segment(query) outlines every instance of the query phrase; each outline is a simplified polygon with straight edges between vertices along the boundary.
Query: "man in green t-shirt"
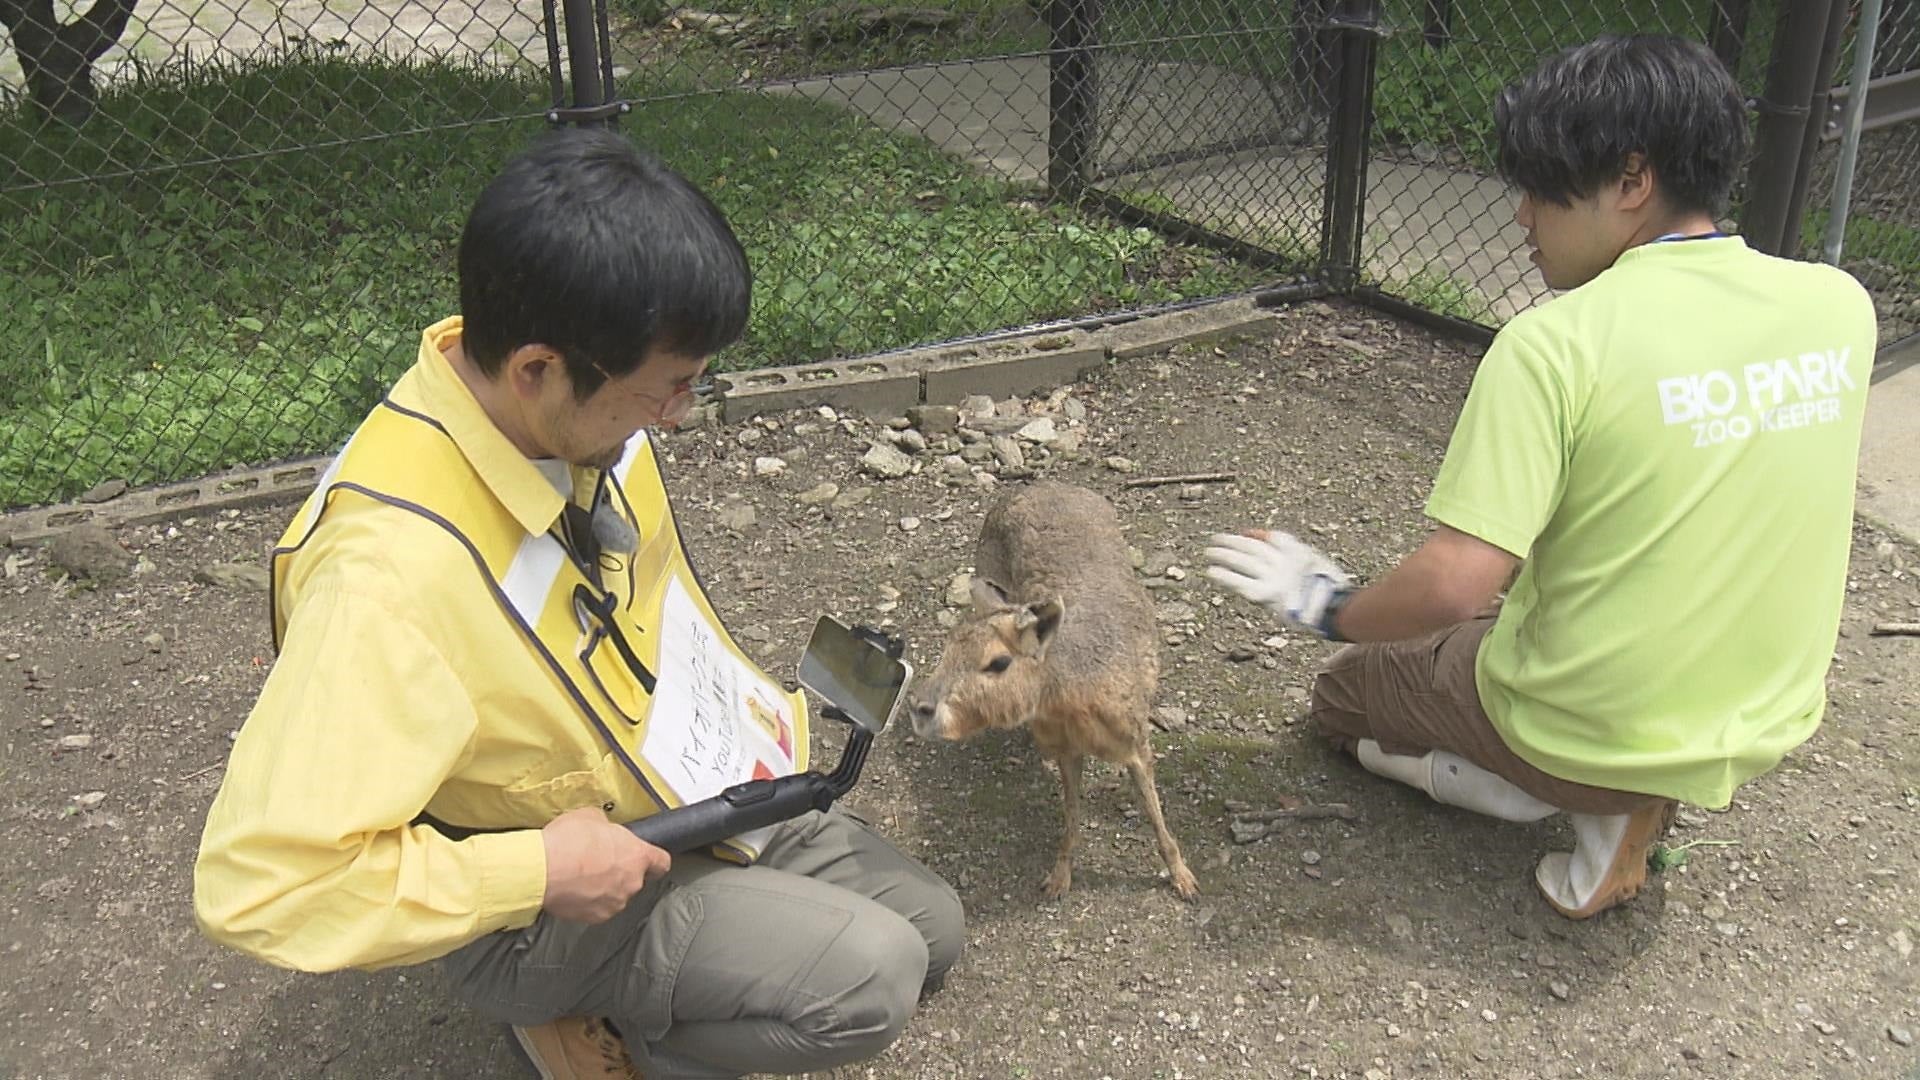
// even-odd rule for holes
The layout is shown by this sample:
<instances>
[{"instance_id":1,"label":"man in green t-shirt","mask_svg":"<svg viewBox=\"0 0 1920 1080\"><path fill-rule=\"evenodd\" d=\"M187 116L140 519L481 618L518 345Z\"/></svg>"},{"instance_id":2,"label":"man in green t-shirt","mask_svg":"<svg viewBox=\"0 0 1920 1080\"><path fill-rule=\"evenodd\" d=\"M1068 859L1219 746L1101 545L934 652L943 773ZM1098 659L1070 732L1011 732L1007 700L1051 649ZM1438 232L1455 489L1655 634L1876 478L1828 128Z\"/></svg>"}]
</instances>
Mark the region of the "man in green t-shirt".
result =
<instances>
[{"instance_id":1,"label":"man in green t-shirt","mask_svg":"<svg viewBox=\"0 0 1920 1080\"><path fill-rule=\"evenodd\" d=\"M1534 876L1549 905L1582 919L1631 898L1645 881L1647 853L1680 799L1716 809L1812 734L1825 710L1824 680L1838 631L1849 552L1856 458L1877 330L1870 298L1851 277L1832 267L1767 257L1715 228L1746 147L1746 113L1738 87L1708 49L1676 37L1605 37L1555 55L1501 93L1495 105L1501 172L1521 195L1516 215L1548 286L1569 292L1510 320L1482 359L1425 511L1437 526L1425 543L1380 582L1359 590L1330 558L1280 531L1214 536L1209 577L1309 632L1351 643L1316 677L1311 708L1316 728L1371 771L1417 786L1439 801L1522 822L1569 812L1576 851L1546 855Z\"/></svg>"}]
</instances>

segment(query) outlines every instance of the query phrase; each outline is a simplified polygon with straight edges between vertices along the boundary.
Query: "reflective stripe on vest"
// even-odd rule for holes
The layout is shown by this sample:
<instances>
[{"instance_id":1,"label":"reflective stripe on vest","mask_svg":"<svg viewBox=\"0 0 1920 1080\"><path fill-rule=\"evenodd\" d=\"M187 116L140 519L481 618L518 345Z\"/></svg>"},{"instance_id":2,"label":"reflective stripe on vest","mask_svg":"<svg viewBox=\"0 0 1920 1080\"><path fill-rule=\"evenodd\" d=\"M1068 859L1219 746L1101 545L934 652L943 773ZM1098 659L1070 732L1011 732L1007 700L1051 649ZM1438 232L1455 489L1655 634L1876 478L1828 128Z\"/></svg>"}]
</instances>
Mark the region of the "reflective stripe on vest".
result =
<instances>
[{"instance_id":1,"label":"reflective stripe on vest","mask_svg":"<svg viewBox=\"0 0 1920 1080\"><path fill-rule=\"evenodd\" d=\"M697 801L741 781L802 771L808 762L808 716L802 695L787 692L750 661L726 632L685 555L651 441L643 431L630 439L618 464L601 474L594 503L605 501L640 538L636 552L603 554L595 565L582 565L554 533L529 535L490 491L437 420L389 400L373 410L330 466L289 527L272 556L275 648L285 630L280 594L290 564L336 499L365 498L419 515L452 535L471 556L502 612L574 705L658 808ZM759 830L727 841L716 854L751 862L772 830ZM650 723L657 711L672 722Z\"/></svg>"}]
</instances>

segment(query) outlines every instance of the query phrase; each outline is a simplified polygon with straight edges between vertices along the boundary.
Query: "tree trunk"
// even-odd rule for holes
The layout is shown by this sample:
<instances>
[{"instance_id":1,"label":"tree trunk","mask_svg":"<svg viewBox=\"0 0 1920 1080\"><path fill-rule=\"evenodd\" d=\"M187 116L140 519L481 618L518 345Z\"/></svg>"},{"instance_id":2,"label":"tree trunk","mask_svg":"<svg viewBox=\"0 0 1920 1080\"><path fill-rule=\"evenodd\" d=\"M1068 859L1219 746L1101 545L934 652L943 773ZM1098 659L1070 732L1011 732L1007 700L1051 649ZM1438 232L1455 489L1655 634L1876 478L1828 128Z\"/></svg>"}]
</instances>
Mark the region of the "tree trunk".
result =
<instances>
[{"instance_id":1,"label":"tree trunk","mask_svg":"<svg viewBox=\"0 0 1920 1080\"><path fill-rule=\"evenodd\" d=\"M137 0L95 0L85 14L70 23L60 24L54 15L52 0L0 0L0 22L10 33L27 85L29 102L45 115L78 124L91 116L96 101L92 64L118 41L130 21Z\"/></svg>"}]
</instances>

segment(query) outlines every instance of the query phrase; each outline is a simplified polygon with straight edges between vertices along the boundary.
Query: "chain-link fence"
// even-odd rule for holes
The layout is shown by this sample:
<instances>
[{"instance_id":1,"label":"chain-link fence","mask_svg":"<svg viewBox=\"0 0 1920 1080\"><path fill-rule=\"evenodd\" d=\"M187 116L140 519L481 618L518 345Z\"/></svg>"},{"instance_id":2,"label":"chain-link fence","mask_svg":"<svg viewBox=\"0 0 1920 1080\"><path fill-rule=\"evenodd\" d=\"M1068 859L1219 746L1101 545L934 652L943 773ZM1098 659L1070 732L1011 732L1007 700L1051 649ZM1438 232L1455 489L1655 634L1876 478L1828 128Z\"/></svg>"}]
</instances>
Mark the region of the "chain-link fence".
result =
<instances>
[{"instance_id":1,"label":"chain-link fence","mask_svg":"<svg viewBox=\"0 0 1920 1080\"><path fill-rule=\"evenodd\" d=\"M1861 47L1863 9L1857 9L1836 64L1838 91L1820 132L1820 145L1811 169L1809 201L1798 254L1807 259L1829 258L1838 239L1838 264L1856 276L1874 295L1884 350L1920 333L1920 1L1891 0L1882 4L1868 67L1868 89L1860 117L1861 130L1839 230L1834 228L1836 186L1841 180L1848 103L1856 91L1851 85L1856 50Z\"/></svg>"},{"instance_id":2,"label":"chain-link fence","mask_svg":"<svg viewBox=\"0 0 1920 1080\"><path fill-rule=\"evenodd\" d=\"M1023 0L981 0L935 10L745 0L717 14L619 0L596 34L570 39L566 14L523 0L326 0L101 0L81 13L53 0L0 0L13 47L0 77L0 215L8 240L0 264L0 508L71 499L102 483L147 483L332 450L413 357L420 327L458 309L452 259L464 214L486 178L580 88L573 58L595 52L621 127L713 195L747 244L757 277L748 338L715 362L720 369L827 359L1242 291L1272 279L1271 271L1047 196L1048 26Z\"/></svg>"},{"instance_id":3,"label":"chain-link fence","mask_svg":"<svg viewBox=\"0 0 1920 1080\"><path fill-rule=\"evenodd\" d=\"M457 309L452 257L463 216L483 181L563 104L595 106L711 193L740 231L757 272L748 338L716 361L723 368L830 359L1287 284L1293 293L1351 290L1374 302L1491 327L1540 297L1504 190L1492 176L1491 97L1544 53L1608 29L1664 29L1712 40L1758 94L1768 70L1780 0L1484 0L965 0L942 7L765 0L721 0L717 13L622 0L598 22L590 0L382 0L100 0L78 13L64 0L0 0L12 47L0 64L0 304L0 508L63 500L104 482L146 483L332 449L412 358L421 326ZM1914 136L1891 127L1864 140L1856 186L1860 220L1912 229ZM1850 265L1867 277L1880 258L1905 275L1913 260L1850 230ZM1913 0L1890 0L1889 26L1911 27Z\"/></svg>"}]
</instances>

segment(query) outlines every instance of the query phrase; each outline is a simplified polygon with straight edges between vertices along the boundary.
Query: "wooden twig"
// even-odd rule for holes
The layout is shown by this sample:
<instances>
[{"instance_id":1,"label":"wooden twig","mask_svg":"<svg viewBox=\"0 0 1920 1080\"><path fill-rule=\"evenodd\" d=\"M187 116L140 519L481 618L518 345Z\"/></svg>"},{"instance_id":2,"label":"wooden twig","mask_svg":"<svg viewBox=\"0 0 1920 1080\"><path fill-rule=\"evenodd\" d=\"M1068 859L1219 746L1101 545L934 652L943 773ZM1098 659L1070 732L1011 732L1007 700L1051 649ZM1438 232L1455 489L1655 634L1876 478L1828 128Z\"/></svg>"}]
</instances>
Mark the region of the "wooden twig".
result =
<instances>
[{"instance_id":1,"label":"wooden twig","mask_svg":"<svg viewBox=\"0 0 1920 1080\"><path fill-rule=\"evenodd\" d=\"M1894 622L1876 623L1871 632L1871 636L1920 636L1920 623Z\"/></svg>"},{"instance_id":2,"label":"wooden twig","mask_svg":"<svg viewBox=\"0 0 1920 1080\"><path fill-rule=\"evenodd\" d=\"M1123 482L1124 488L1138 488L1190 483L1210 483L1233 482L1237 480L1237 472L1219 472L1134 478Z\"/></svg>"},{"instance_id":3,"label":"wooden twig","mask_svg":"<svg viewBox=\"0 0 1920 1080\"><path fill-rule=\"evenodd\" d=\"M1269 822L1285 819L1310 820L1315 819L1337 819L1349 821L1357 820L1359 816L1348 804L1332 803L1328 804L1305 804L1295 807L1244 811L1234 815L1234 819L1243 822Z\"/></svg>"},{"instance_id":4,"label":"wooden twig","mask_svg":"<svg viewBox=\"0 0 1920 1080\"><path fill-rule=\"evenodd\" d=\"M183 783L200 777L222 767L227 763L223 760L215 762L195 771L177 778L175 783Z\"/></svg>"}]
</instances>

